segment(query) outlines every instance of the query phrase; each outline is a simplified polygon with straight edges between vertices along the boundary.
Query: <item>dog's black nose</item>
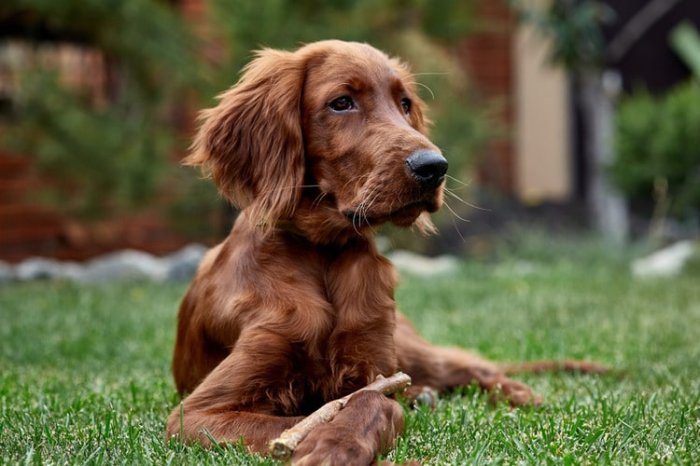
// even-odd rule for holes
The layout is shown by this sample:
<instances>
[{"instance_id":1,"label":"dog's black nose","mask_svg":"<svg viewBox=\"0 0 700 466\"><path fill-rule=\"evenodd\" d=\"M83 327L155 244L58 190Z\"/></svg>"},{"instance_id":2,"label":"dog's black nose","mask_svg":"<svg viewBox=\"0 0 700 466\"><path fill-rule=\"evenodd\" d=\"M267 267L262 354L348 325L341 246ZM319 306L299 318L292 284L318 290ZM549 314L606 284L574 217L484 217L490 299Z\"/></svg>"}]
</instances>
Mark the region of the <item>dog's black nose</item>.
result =
<instances>
[{"instance_id":1,"label":"dog's black nose","mask_svg":"<svg viewBox=\"0 0 700 466\"><path fill-rule=\"evenodd\" d=\"M428 150L417 150L406 159L406 163L410 170L412 175L425 187L432 188L436 187L444 180L448 167L448 162L439 152Z\"/></svg>"}]
</instances>

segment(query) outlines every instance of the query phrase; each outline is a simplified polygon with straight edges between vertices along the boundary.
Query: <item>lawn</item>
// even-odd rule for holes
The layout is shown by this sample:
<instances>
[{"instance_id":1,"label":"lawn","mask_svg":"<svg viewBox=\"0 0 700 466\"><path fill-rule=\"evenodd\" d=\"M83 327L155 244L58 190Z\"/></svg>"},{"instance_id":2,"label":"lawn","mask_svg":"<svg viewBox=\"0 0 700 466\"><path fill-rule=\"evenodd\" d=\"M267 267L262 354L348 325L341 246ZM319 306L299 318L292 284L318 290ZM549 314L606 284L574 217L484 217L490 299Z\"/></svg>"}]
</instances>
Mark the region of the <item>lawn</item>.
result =
<instances>
[{"instance_id":1,"label":"lawn","mask_svg":"<svg viewBox=\"0 0 700 466\"><path fill-rule=\"evenodd\" d=\"M496 360L513 361L552 358L585 358L601 361L625 372L622 376L595 377L557 374L522 376L546 399L540 409L515 409L490 405L484 395L471 387L441 400L436 410L408 410L406 431L389 457L393 460L418 459L426 464L655 463L700 464L700 272L691 270L674 279L639 281L629 276L626 252L606 249L595 242L576 241L541 243L503 252L487 261L465 263L458 274L428 279L404 276L396 297L400 307L432 342L471 347ZM163 441L164 419L178 402L169 369L178 303L186 284L119 284L89 287L60 283L38 282L0 287L0 454L2 463L275 464L271 460L247 455L237 446L210 450Z\"/></svg>"}]
</instances>

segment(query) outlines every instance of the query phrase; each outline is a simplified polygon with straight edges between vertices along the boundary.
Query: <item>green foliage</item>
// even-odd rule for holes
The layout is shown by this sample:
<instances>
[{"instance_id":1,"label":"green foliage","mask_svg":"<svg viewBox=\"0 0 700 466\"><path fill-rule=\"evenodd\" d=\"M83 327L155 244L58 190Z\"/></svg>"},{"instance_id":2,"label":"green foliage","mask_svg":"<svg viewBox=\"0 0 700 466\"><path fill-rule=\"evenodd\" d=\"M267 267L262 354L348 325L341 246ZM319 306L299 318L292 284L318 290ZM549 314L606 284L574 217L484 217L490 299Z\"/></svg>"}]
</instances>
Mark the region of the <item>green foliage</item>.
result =
<instances>
[{"instance_id":1,"label":"green foliage","mask_svg":"<svg viewBox=\"0 0 700 466\"><path fill-rule=\"evenodd\" d=\"M163 172L165 159L175 138L174 133L165 126L153 121L154 116L144 111L124 117L130 110L119 106L94 108L72 93L61 88L52 74L38 73L25 79L22 106L23 124L12 133L19 151L32 154L37 160L38 168L51 176L52 190L47 200L67 212L90 216L124 210L152 196L156 188L157 176Z\"/></svg>"},{"instance_id":2,"label":"green foliage","mask_svg":"<svg viewBox=\"0 0 700 466\"><path fill-rule=\"evenodd\" d=\"M487 396L472 387L440 400L436 410L406 410L406 429L388 459L400 463L412 458L427 464L670 464L700 464L698 415L700 411L700 290L697 276L686 272L671 280L636 281L628 274L626 261L595 249L595 243L584 239L585 247L597 260L581 262L579 237L560 245L550 237L526 248L525 258L511 251L495 263L466 262L458 273L438 278L404 276L396 296L398 304L430 342L473 348L501 362L550 358L586 358L603 362L625 372L623 378L548 374L520 376L545 398L542 409L514 409L489 403ZM178 464L280 464L271 460L246 454L242 447L228 446L210 450L163 441L165 419L179 401L172 382L170 360L176 326L176 310L185 285L171 284L110 284L98 287L81 287L63 283L32 283L0 287L0 441L3 463Z\"/></svg>"},{"instance_id":3,"label":"green foliage","mask_svg":"<svg viewBox=\"0 0 700 466\"><path fill-rule=\"evenodd\" d=\"M204 89L200 73L207 73L207 65L194 54L197 42L177 12L162 3L148 0L102 1L13 0L0 6L0 19L18 17L25 34L46 52L50 39L95 48L104 53L107 71L103 102L98 102L84 89L67 85L57 71L43 61L40 54L30 54L18 75L13 119L5 124L3 130L8 134L4 149L35 156L39 170L51 181L51 189L43 197L65 212L79 216L106 216L141 205L155 194L169 165L166 161L178 147L181 151L185 143L178 138L172 116L173 102L192 89Z\"/></svg>"},{"instance_id":4,"label":"green foliage","mask_svg":"<svg viewBox=\"0 0 700 466\"><path fill-rule=\"evenodd\" d=\"M597 67L602 64L605 45L601 26L612 19L614 15L613 11L604 3L598 0L557 0L550 2L548 7L544 11L537 7L530 6L528 0L509 0L519 14L522 20L533 25L540 34L552 40L552 48L550 52L550 60L555 64L561 65L570 70L578 70L591 67Z\"/></svg>"},{"instance_id":5,"label":"green foliage","mask_svg":"<svg viewBox=\"0 0 700 466\"><path fill-rule=\"evenodd\" d=\"M443 41L449 45L462 38L474 28L473 6L476 0L380 0L345 0L333 2L325 2L317 0L238 0L234 1L212 0L211 18L217 25L217 29L227 37L226 43L232 57L231 64L235 72L248 60L250 50L263 46L277 48L293 48L301 43L330 38L370 42L379 47L395 53L399 51L395 46L395 35L409 30L419 31L427 38Z\"/></svg>"},{"instance_id":6,"label":"green foliage","mask_svg":"<svg viewBox=\"0 0 700 466\"><path fill-rule=\"evenodd\" d=\"M671 212L677 216L686 216L700 209L700 104L700 85L696 82L690 82L676 87L662 97L655 97L645 92L639 92L625 99L620 106L617 118L615 138L616 158L610 169L612 178L623 191L633 199L650 202L654 194L654 187L657 182L666 182L671 203Z\"/></svg>"},{"instance_id":7,"label":"green foliage","mask_svg":"<svg viewBox=\"0 0 700 466\"><path fill-rule=\"evenodd\" d=\"M117 60L129 75L136 88L142 93L137 97L157 100L179 85L192 85L197 79L195 67L185 65L194 59L197 48L197 42L178 12L163 2L148 0L8 0L0 4L0 19L23 18L22 26L30 38L56 38L94 46L105 52L108 58Z\"/></svg>"},{"instance_id":8,"label":"green foliage","mask_svg":"<svg viewBox=\"0 0 700 466\"><path fill-rule=\"evenodd\" d=\"M690 22L683 22L672 30L669 40L676 53L682 58L694 74L696 79L700 81L700 35L695 27Z\"/></svg>"}]
</instances>

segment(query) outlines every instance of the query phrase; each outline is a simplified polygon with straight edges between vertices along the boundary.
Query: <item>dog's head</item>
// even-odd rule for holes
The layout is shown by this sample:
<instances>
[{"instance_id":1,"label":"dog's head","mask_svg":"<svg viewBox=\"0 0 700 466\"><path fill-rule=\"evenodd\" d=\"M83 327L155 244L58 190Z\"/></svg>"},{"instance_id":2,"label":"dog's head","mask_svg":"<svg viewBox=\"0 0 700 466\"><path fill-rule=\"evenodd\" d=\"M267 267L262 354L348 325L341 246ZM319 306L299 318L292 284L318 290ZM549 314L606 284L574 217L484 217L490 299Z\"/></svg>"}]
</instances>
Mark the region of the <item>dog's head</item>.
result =
<instances>
[{"instance_id":1,"label":"dog's head","mask_svg":"<svg viewBox=\"0 0 700 466\"><path fill-rule=\"evenodd\" d=\"M333 218L332 223L357 232L388 221L402 226L416 224L424 230L432 226L423 212L433 212L440 207L447 161L425 135L424 105L417 94L412 76L404 65L368 45L338 41L324 41L306 45L294 53L263 49L247 67L240 82L221 95L219 105L202 113L203 122L186 163L203 166L212 176L222 193L239 208L246 208L249 218L264 228L295 217L303 207L307 213L316 209Z\"/></svg>"}]
</instances>

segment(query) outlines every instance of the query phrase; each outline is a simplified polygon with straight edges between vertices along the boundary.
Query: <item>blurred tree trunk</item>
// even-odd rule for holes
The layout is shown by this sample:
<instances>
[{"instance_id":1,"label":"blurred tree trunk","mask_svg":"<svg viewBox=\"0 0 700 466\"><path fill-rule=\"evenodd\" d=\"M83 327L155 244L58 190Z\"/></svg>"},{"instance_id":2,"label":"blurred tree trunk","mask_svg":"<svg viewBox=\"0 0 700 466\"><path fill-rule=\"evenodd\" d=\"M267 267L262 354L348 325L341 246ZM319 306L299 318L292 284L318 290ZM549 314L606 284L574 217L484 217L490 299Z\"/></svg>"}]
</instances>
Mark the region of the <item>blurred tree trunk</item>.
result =
<instances>
[{"instance_id":1,"label":"blurred tree trunk","mask_svg":"<svg viewBox=\"0 0 700 466\"><path fill-rule=\"evenodd\" d=\"M614 157L614 142L615 98L619 92L619 78L612 72L601 72L596 69L588 69L578 73L579 94L586 133L585 156L588 166L588 179L587 190L589 211L594 225L605 237L617 242L624 242L628 236L629 226L628 214L625 200L610 182L606 169Z\"/></svg>"}]
</instances>

